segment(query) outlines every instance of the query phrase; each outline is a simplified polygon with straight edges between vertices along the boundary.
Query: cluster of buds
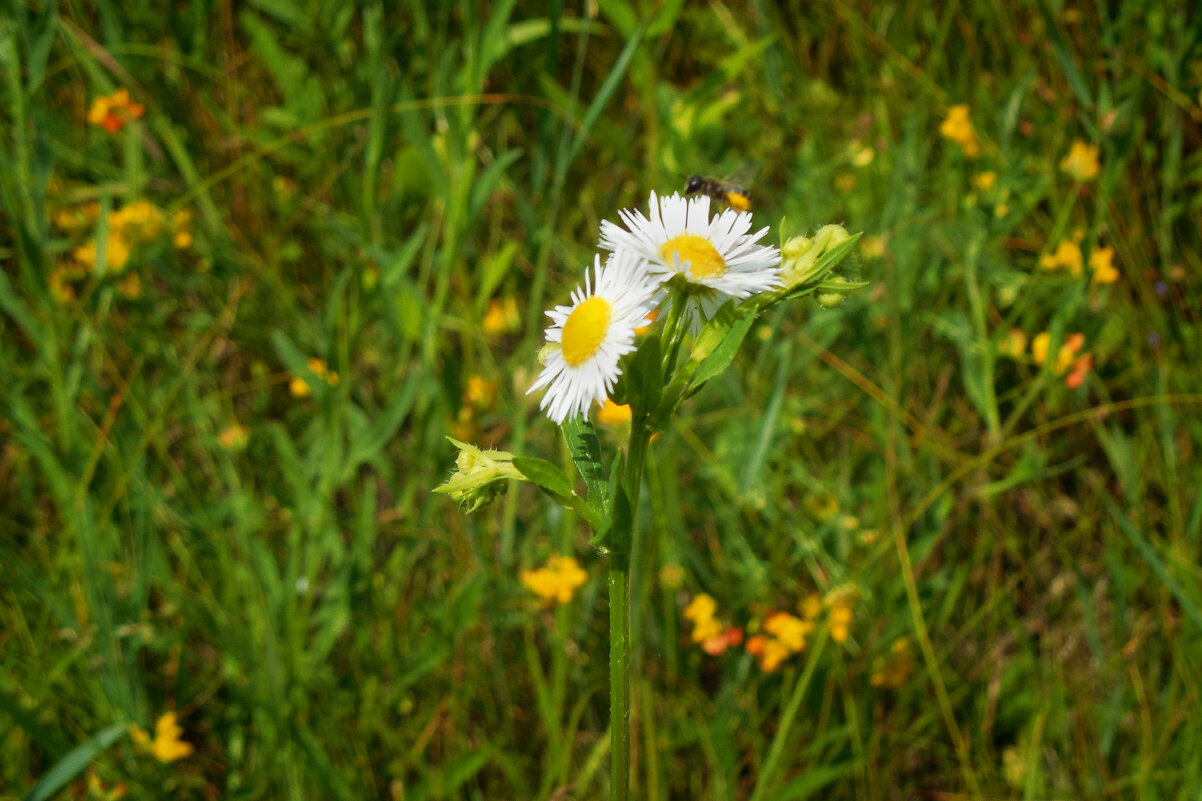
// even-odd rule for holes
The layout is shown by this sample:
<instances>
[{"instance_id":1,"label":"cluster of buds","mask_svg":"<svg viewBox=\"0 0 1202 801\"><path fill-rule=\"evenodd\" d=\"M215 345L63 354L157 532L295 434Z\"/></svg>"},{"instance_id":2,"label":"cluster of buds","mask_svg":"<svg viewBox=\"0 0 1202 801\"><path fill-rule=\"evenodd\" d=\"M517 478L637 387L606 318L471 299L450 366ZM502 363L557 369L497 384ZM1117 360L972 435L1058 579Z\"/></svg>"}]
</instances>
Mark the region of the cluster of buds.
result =
<instances>
[{"instance_id":1,"label":"cluster of buds","mask_svg":"<svg viewBox=\"0 0 1202 801\"><path fill-rule=\"evenodd\" d=\"M786 288L794 288L816 279L821 279L816 299L823 308L831 308L841 304L847 295L863 287L865 283L851 281L841 276L819 276L824 269L823 256L852 237L842 225L828 224L818 229L813 236L793 236L782 243L781 279Z\"/></svg>"}]
</instances>

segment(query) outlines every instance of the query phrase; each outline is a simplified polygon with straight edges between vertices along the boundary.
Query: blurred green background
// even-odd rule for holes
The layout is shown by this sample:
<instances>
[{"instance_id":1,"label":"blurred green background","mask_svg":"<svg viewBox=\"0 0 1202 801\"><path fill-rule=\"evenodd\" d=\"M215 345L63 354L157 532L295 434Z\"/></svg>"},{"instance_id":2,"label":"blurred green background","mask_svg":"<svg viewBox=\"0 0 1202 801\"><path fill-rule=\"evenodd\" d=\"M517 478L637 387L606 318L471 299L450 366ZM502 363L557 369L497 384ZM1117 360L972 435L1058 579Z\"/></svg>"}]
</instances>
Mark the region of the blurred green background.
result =
<instances>
[{"instance_id":1,"label":"blurred green background","mask_svg":"<svg viewBox=\"0 0 1202 801\"><path fill-rule=\"evenodd\" d=\"M720 175L754 164L757 223L796 234L833 221L864 232L851 273L873 284L833 310L808 302L765 315L732 370L697 396L652 447L633 573L635 793L642 799L1179 798L1202 787L1202 531L1199 302L1202 148L1202 17L1194 3L827 2L347 3L340 0L158 3L10 1L0 11L0 189L0 797L16 798L600 799L608 790L605 559L588 548L585 526L525 485L468 518L432 490L454 466L447 435L569 464L557 431L528 397L548 306L564 302L593 256L600 220L681 187L688 172ZM742 645L712 656L692 641L684 606L703 591L715 599L719 618L752 634L771 609L793 610L810 595L848 600L848 637L766 671ZM590 576L569 603L544 607L519 577L556 553L573 555ZM170 761L130 734L129 723L149 731L172 710L192 752ZM781 724L804 668L814 671L791 728Z\"/></svg>"}]
</instances>

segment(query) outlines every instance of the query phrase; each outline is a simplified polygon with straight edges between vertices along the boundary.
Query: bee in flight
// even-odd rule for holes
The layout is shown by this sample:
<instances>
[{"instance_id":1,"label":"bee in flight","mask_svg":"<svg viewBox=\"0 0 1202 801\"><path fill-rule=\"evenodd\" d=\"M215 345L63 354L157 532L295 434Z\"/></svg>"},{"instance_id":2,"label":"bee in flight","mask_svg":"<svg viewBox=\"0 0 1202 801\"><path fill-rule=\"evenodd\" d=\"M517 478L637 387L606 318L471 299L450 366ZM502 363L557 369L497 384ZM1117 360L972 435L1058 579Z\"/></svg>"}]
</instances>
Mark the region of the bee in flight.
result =
<instances>
[{"instance_id":1,"label":"bee in flight","mask_svg":"<svg viewBox=\"0 0 1202 801\"><path fill-rule=\"evenodd\" d=\"M726 179L719 179L696 174L688 177L684 194L688 196L700 193L719 201L738 211L749 211L752 205L749 191L745 188L753 171L749 170L741 170L736 175Z\"/></svg>"}]
</instances>

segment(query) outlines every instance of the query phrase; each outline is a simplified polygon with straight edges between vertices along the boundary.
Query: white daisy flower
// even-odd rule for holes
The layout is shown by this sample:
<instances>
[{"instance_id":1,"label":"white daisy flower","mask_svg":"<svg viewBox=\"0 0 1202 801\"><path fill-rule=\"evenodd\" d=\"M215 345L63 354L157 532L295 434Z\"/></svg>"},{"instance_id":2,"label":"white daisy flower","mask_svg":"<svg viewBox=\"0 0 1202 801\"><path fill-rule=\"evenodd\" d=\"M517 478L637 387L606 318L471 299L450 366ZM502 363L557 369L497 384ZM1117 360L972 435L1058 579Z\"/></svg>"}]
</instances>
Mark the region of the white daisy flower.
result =
<instances>
[{"instance_id":1,"label":"white daisy flower","mask_svg":"<svg viewBox=\"0 0 1202 801\"><path fill-rule=\"evenodd\" d=\"M587 413L594 401L602 402L608 397L621 373L617 365L622 356L635 350L635 329L647 325L657 283L648 279L643 262L630 254L613 254L603 268L599 254L595 258L592 282L587 269L585 286L572 293L572 304L559 306L546 313L554 323L545 330L548 346L544 369L527 394L548 387L539 407L557 424L578 413Z\"/></svg>"},{"instance_id":2,"label":"white daisy flower","mask_svg":"<svg viewBox=\"0 0 1202 801\"><path fill-rule=\"evenodd\" d=\"M750 234L752 214L728 208L710 219L710 197L704 196L686 199L678 194L661 198L651 191L649 219L637 210L622 210L618 213L627 228L603 220L599 246L615 253L632 253L646 262L648 274L661 282L680 274L696 288L695 308L707 319L728 299L738 300L781 286L779 277L781 256L778 248L756 244L769 231L768 226Z\"/></svg>"}]
</instances>

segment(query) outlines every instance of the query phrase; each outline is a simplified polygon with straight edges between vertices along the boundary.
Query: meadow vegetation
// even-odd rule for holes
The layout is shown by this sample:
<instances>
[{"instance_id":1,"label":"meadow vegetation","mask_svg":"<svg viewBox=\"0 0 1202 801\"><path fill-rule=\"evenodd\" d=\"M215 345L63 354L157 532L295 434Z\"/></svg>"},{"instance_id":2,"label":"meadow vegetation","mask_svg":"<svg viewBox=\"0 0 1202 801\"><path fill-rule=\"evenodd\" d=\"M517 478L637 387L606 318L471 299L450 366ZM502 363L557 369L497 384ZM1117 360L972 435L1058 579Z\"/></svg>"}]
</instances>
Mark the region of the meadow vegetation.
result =
<instances>
[{"instance_id":1,"label":"meadow vegetation","mask_svg":"<svg viewBox=\"0 0 1202 801\"><path fill-rule=\"evenodd\" d=\"M1202 16L1191 2L1078 3L769 2L344 2L158 3L13 0L0 11L0 793L3 798L590 799L607 795L609 734L605 568L581 521L524 483L468 516L431 490L452 473L456 439L572 465L559 433L526 392L538 374L546 308L564 302L595 254L600 221L682 188L689 173L724 174L754 163L755 218L772 240L837 222L862 235L846 274L872 283L842 303L784 305L758 320L733 368L694 397L651 445L631 564L633 792L638 799L1181 798L1202 788L1202 535L1199 290L1202 207ZM606 449L619 448L622 414L610 410L598 422Z\"/></svg>"}]
</instances>

